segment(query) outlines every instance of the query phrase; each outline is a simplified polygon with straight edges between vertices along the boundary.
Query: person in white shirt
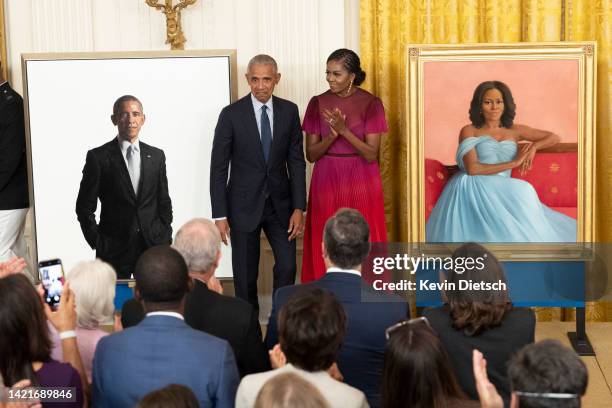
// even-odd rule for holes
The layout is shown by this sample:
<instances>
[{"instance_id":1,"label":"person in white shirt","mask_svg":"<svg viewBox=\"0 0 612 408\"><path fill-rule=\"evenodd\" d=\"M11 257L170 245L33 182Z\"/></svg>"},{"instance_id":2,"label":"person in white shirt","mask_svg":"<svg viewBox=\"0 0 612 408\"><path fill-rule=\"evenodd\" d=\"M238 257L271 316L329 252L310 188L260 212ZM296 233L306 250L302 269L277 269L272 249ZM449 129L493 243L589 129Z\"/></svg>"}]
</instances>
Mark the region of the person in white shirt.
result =
<instances>
[{"instance_id":1,"label":"person in white shirt","mask_svg":"<svg viewBox=\"0 0 612 408\"><path fill-rule=\"evenodd\" d=\"M279 374L291 372L311 382L321 393L332 408L358 408L369 407L364 393L333 378L328 371L334 367L336 358L346 332L346 314L335 296L323 289L308 287L295 293L280 310L279 323L280 351L277 347L272 353L272 365L279 367L271 371L245 376L239 386L235 403L236 408L245 408L254 406L257 395L267 380Z\"/></svg>"}]
</instances>

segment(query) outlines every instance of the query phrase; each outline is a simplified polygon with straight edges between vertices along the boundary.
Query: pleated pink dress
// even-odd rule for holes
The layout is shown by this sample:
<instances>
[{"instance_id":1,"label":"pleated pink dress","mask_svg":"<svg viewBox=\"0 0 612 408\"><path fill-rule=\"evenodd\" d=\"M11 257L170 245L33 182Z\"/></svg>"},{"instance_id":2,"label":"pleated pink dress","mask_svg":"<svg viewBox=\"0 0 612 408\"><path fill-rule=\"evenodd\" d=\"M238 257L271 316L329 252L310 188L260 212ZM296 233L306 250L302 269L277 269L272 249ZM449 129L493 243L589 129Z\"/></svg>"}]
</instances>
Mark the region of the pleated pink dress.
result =
<instances>
[{"instance_id":1,"label":"pleated pink dress","mask_svg":"<svg viewBox=\"0 0 612 408\"><path fill-rule=\"evenodd\" d=\"M339 208L347 207L359 210L364 216L370 227L371 243L387 242L382 185L378 162L369 163L359 155L354 147L340 135L324 155L315 164L310 186L304 240L301 282L308 282L320 278L326 272L321 249L322 236L325 223ZM364 141L366 134L386 133L387 129L383 104L380 99L358 87L353 94L345 98L340 97L328 91L311 99L306 110L302 130L308 134L317 134L325 138L330 135L330 127L323 117L322 110L339 108L346 117L346 124L355 136Z\"/></svg>"}]
</instances>

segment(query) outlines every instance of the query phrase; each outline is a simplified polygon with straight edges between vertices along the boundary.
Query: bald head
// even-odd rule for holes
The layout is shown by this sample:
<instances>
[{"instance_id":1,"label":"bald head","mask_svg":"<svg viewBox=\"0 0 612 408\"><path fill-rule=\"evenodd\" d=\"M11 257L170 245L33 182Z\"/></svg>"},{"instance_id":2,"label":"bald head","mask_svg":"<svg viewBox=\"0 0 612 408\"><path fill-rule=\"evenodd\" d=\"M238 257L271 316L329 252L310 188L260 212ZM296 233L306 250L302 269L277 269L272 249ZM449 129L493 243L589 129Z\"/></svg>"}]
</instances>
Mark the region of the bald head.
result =
<instances>
[{"instance_id":1,"label":"bald head","mask_svg":"<svg viewBox=\"0 0 612 408\"><path fill-rule=\"evenodd\" d=\"M180 228L176 235L173 246L184 258L190 273L206 274L212 276L217 266L220 255L220 250L221 238L218 230L214 223L209 220L202 218L197 218L189 221Z\"/></svg>"}]
</instances>

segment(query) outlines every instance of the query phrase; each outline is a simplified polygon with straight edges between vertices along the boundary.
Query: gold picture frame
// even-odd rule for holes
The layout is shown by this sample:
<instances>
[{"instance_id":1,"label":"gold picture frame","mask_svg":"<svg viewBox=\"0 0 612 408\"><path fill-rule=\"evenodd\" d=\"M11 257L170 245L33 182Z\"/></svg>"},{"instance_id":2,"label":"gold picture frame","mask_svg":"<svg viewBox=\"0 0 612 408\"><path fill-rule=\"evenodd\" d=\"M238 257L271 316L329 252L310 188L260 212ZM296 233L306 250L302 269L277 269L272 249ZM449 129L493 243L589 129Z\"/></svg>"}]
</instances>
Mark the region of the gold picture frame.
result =
<instances>
[{"instance_id":1,"label":"gold picture frame","mask_svg":"<svg viewBox=\"0 0 612 408\"><path fill-rule=\"evenodd\" d=\"M426 110L425 90L434 81L440 81L444 84L449 84L453 81L465 81L465 71L437 77L430 72L444 72L444 70L432 70L436 63L463 63L453 66L480 67L490 63L506 65L519 64L550 63L554 66L566 64L575 66L576 100L566 102L574 105L577 112L576 124L577 162L577 242L593 242L595 238L595 148L596 62L596 42L561 42L555 43L522 43L454 45L408 45L406 87L406 121L403 125L408 145L407 170L408 210L408 242L426 243L425 168L426 122ZM454 94L450 86L445 106L440 106L437 119L443 121L446 107L466 96ZM465 117L463 125L470 122L467 114L472 94L467 95L468 105L462 107ZM450 136L457 146L460 127ZM482 81L495 79L495 72L490 72ZM534 250L538 245L530 245L530 250ZM559 82L558 86L563 87L563 83Z\"/></svg>"},{"instance_id":2,"label":"gold picture frame","mask_svg":"<svg viewBox=\"0 0 612 408\"><path fill-rule=\"evenodd\" d=\"M4 2L0 0L0 59L1 63L2 75L5 80L8 80L8 65L6 39L5 21L4 8Z\"/></svg>"}]
</instances>

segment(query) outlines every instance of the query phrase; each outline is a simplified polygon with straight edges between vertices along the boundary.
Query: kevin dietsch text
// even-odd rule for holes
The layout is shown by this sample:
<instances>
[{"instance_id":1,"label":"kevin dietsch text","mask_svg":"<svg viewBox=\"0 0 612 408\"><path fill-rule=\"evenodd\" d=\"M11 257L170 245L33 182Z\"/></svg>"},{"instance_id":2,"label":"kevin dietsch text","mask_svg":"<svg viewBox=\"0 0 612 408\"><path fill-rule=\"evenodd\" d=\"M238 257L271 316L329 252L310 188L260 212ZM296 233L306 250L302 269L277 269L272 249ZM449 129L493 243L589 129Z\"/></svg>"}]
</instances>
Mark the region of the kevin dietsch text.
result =
<instances>
[{"instance_id":1,"label":"kevin dietsch text","mask_svg":"<svg viewBox=\"0 0 612 408\"><path fill-rule=\"evenodd\" d=\"M413 291L417 290L424 291L452 291L456 290L477 291L507 291L506 283L502 281L494 282L477 281L464 279L456 282L451 282L445 281L439 282L428 280L421 280L417 282L404 279L396 282L385 282L382 280L375 280L372 285L375 290L384 291L404 291L408 290Z\"/></svg>"}]
</instances>

